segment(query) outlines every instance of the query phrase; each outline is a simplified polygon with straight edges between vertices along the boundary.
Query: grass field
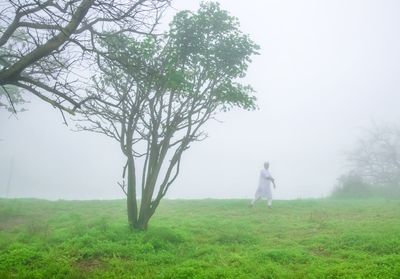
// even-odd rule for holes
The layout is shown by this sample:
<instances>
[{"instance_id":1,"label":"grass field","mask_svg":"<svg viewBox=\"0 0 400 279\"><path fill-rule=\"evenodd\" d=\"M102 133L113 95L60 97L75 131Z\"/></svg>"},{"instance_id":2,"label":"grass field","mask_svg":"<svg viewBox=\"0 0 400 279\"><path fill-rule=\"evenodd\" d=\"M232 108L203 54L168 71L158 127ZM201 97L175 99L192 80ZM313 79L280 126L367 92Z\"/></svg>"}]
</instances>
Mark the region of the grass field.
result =
<instances>
[{"instance_id":1,"label":"grass field","mask_svg":"<svg viewBox=\"0 0 400 279\"><path fill-rule=\"evenodd\" d=\"M148 232L133 232L127 227L125 201L72 201L12 200L0 199L0 278L400 278L400 201L375 200L371 201L303 200L274 202L274 209L269 209L261 202L254 208L249 208L246 200L220 200L164 201L151 221Z\"/></svg>"}]
</instances>

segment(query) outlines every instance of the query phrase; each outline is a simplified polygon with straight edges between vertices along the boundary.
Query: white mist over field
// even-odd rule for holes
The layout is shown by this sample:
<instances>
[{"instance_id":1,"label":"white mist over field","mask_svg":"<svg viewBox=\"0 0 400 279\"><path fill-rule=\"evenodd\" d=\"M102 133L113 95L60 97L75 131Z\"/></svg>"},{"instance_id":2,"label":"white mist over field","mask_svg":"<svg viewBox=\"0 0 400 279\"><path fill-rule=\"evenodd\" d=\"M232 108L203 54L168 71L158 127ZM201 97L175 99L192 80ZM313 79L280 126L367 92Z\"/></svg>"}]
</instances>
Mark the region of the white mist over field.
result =
<instances>
[{"instance_id":1,"label":"white mist over field","mask_svg":"<svg viewBox=\"0 0 400 279\"><path fill-rule=\"evenodd\" d=\"M346 170L345 152L354 145L363 127L369 126L371 122L392 123L400 120L400 36L400 1L342 1L234 1L222 0L221 6L239 19L242 29L261 47L260 54L254 58L244 82L253 86L257 92L259 110L251 112L237 110L220 114L219 121L206 125L209 137L204 142L194 143L184 155L180 176L167 194L167 198L251 198L256 190L259 172L264 161L269 161L271 173L276 179L277 188L273 196L278 199L321 197L329 194L336 182L337 177ZM20 113L15 117L4 111L0 111L0 197L34 197L50 199L112 199L125 197L116 182L120 180L124 162L118 143L102 135L70 131L75 126L71 120L66 127L59 111L32 97L26 112ZM196 10L200 2L189 0L174 0L161 25L166 28L174 13L184 9Z\"/></svg>"}]
</instances>

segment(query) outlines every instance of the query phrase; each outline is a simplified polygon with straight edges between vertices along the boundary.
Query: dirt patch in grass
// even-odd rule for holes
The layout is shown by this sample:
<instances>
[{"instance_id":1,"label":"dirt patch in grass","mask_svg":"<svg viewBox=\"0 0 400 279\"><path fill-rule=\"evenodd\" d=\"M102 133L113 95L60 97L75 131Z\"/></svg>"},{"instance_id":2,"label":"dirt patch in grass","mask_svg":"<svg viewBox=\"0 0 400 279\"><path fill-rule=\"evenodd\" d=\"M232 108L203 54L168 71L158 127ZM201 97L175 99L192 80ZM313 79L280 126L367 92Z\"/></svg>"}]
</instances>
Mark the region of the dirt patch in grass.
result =
<instances>
[{"instance_id":1,"label":"dirt patch in grass","mask_svg":"<svg viewBox=\"0 0 400 279\"><path fill-rule=\"evenodd\" d=\"M27 222L26 218L22 217L20 217L4 218L0 223L0 230L12 230L23 225Z\"/></svg>"},{"instance_id":2,"label":"dirt patch in grass","mask_svg":"<svg viewBox=\"0 0 400 279\"><path fill-rule=\"evenodd\" d=\"M325 257L329 257L331 256L331 252L327 250L323 247L322 246L318 246L311 250L312 254L316 255L314 256Z\"/></svg>"},{"instance_id":3,"label":"dirt patch in grass","mask_svg":"<svg viewBox=\"0 0 400 279\"><path fill-rule=\"evenodd\" d=\"M80 271L84 273L86 273L91 272L95 270L100 269L104 266L104 263L99 259L98 259L94 258L96 259L83 259L79 260L74 263L74 267L78 269Z\"/></svg>"}]
</instances>

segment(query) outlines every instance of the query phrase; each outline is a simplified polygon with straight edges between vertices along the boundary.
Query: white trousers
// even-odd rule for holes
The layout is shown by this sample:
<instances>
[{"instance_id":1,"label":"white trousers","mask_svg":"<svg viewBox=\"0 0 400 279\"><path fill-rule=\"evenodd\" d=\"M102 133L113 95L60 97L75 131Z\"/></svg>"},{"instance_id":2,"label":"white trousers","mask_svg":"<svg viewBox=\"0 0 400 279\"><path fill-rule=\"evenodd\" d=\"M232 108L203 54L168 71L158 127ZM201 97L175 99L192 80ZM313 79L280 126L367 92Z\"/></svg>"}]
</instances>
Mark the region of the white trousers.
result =
<instances>
[{"instance_id":1,"label":"white trousers","mask_svg":"<svg viewBox=\"0 0 400 279\"><path fill-rule=\"evenodd\" d=\"M254 205L255 202L262 198L262 196L258 195L256 195L254 199L251 201L251 205ZM267 198L267 203L270 208L272 205L272 198Z\"/></svg>"}]
</instances>

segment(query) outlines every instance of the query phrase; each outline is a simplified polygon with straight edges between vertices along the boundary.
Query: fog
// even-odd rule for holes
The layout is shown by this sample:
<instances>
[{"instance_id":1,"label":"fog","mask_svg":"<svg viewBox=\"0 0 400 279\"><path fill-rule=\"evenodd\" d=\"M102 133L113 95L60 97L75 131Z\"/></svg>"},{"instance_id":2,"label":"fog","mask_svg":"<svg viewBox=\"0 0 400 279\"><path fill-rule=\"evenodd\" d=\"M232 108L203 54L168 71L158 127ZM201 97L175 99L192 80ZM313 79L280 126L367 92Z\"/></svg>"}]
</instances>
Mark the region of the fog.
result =
<instances>
[{"instance_id":1,"label":"fog","mask_svg":"<svg viewBox=\"0 0 400 279\"><path fill-rule=\"evenodd\" d=\"M371 122L392 123L400 120L400 51L400 17L400 1L254 1L225 1L220 1L222 7L240 19L242 30L261 46L260 55L255 57L244 82L253 86L257 92L259 110L251 112L237 110L219 114L219 122L209 123L206 127L209 136L204 142L194 143L184 155L180 175L168 193L166 198L251 198L256 190L259 172L264 161L269 161L271 173L276 179L277 188L274 192L275 199L322 197L328 195L334 186L337 178L346 170L345 152L355 144L362 127L370 126ZM32 97L25 107L29 110L12 117L4 110L0 112L0 197L33 197L51 199L114 199L125 197L116 182L120 179L124 162L118 143L102 135L71 131L75 125L70 119L66 127L59 111ZM174 12L184 9L197 9L199 1L185 0L173 0L173 6L164 17L162 26L166 26Z\"/></svg>"}]
</instances>

